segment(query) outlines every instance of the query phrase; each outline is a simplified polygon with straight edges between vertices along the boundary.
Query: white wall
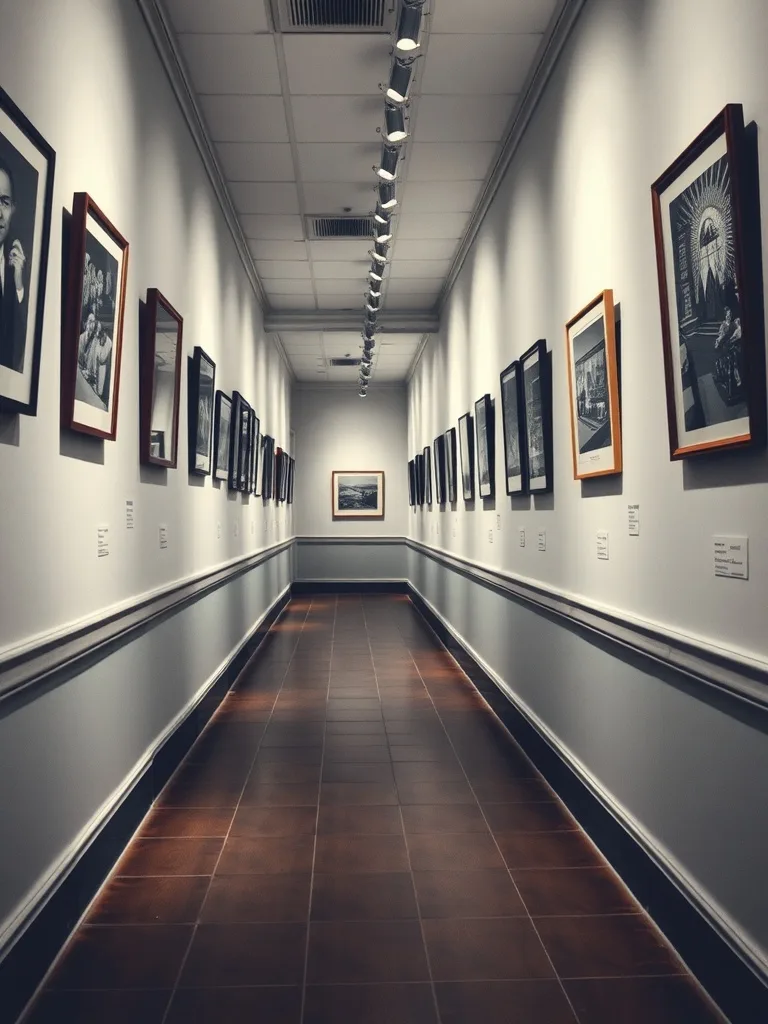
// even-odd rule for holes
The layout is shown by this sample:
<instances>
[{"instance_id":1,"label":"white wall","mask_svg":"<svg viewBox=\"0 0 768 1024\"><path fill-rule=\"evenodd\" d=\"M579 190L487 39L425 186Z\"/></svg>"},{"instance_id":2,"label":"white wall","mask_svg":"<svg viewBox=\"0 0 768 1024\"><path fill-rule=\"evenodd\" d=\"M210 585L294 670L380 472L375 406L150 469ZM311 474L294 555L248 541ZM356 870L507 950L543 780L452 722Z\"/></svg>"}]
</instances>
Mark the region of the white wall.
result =
<instances>
[{"instance_id":1,"label":"white wall","mask_svg":"<svg viewBox=\"0 0 768 1024\"><path fill-rule=\"evenodd\" d=\"M192 139L135 2L124 0L28 0L4 6L0 53L4 87L57 152L38 417L0 418L0 491L4 525L0 537L0 578L7 582L0 594L0 650L259 548L291 534L290 510L232 495L208 479L187 476L186 358L199 343L217 364L216 385L227 393L239 389L256 409L263 427L283 447L289 442L290 394L287 370L263 330L261 312ZM117 442L101 442L59 430L62 209L71 210L73 192L88 191L130 243ZM178 470L165 472L139 466L138 305L152 286L158 287L185 318ZM110 525L110 557L96 558L96 526ZM125 530L124 502L131 497L136 503L136 528L131 534ZM168 525L169 548L159 551L158 525Z\"/></svg>"},{"instance_id":2,"label":"white wall","mask_svg":"<svg viewBox=\"0 0 768 1024\"><path fill-rule=\"evenodd\" d=\"M734 0L726 10L714 0L589 0L459 277L443 315L443 330L426 349L409 389L409 452L411 456L452 424L486 391L496 397L496 506L423 511L414 518L412 536L460 554L727 647L768 656L765 609L768 592L768 460L765 455L730 455L704 463L669 461L658 294L650 190L653 181L727 102L742 102L746 121L768 126L768 69L762 49L768 34L768 6L761 0ZM579 483L572 476L564 334L565 322L603 288L612 288L621 316L624 477ZM540 337L553 353L554 427L554 495L511 499L504 492L499 372ZM712 536L719 533L750 537L750 581L714 579ZM641 536L628 537L627 503L640 504ZM763 207L768 203L768 160L762 132L760 140ZM596 534L609 530L610 561L596 560ZM547 529L547 552L537 551L537 530ZM722 58L715 66L707 57L714 45ZM527 545L520 548L518 529L527 529Z\"/></svg>"},{"instance_id":3,"label":"white wall","mask_svg":"<svg viewBox=\"0 0 768 1024\"><path fill-rule=\"evenodd\" d=\"M374 381L365 400L359 398L355 387L311 386L295 386L293 398L293 423L296 434L296 477L294 507L295 533L301 536L401 536L406 533L409 513L407 483L406 424L406 395L404 387L376 386ZM331 483L333 470L368 470L383 471L385 475L385 514L383 520L363 519L332 520Z\"/></svg>"}]
</instances>

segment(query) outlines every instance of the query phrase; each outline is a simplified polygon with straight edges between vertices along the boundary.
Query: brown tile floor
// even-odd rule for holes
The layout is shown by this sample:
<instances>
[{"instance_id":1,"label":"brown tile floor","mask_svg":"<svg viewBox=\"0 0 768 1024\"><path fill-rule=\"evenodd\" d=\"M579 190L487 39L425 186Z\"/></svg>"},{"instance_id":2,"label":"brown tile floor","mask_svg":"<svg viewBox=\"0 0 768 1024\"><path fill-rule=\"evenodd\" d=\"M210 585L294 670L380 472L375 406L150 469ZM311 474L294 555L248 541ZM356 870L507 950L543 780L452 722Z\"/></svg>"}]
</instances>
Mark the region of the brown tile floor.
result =
<instances>
[{"instance_id":1,"label":"brown tile floor","mask_svg":"<svg viewBox=\"0 0 768 1024\"><path fill-rule=\"evenodd\" d=\"M363 1022L370 1024L714 1024L721 1020L666 943L405 598L332 596L291 602L257 661L244 675L151 811L25 1018L27 1023L198 1024Z\"/></svg>"}]
</instances>

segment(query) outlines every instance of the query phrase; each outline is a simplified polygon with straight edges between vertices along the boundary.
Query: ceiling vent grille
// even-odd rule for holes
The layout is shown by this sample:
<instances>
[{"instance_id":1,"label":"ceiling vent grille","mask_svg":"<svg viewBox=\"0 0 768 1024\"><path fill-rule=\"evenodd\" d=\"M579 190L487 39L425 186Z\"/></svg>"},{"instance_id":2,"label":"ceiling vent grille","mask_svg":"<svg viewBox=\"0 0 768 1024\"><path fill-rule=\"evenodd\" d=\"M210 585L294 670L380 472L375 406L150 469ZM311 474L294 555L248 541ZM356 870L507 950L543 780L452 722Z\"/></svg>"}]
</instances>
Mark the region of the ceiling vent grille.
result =
<instances>
[{"instance_id":1,"label":"ceiling vent grille","mask_svg":"<svg viewBox=\"0 0 768 1024\"><path fill-rule=\"evenodd\" d=\"M329 361L331 367L357 367L360 363L360 358L349 358L345 357L343 358L333 358Z\"/></svg>"},{"instance_id":2,"label":"ceiling vent grille","mask_svg":"<svg viewBox=\"0 0 768 1024\"><path fill-rule=\"evenodd\" d=\"M309 31L330 32L392 32L394 20L394 4L389 0L279 0L280 27L283 32L305 32Z\"/></svg>"},{"instance_id":3,"label":"ceiling vent grille","mask_svg":"<svg viewBox=\"0 0 768 1024\"><path fill-rule=\"evenodd\" d=\"M307 238L312 240L319 239L353 239L360 238L371 239L374 231L374 221L372 216L363 217L357 216L351 217L307 216Z\"/></svg>"}]
</instances>

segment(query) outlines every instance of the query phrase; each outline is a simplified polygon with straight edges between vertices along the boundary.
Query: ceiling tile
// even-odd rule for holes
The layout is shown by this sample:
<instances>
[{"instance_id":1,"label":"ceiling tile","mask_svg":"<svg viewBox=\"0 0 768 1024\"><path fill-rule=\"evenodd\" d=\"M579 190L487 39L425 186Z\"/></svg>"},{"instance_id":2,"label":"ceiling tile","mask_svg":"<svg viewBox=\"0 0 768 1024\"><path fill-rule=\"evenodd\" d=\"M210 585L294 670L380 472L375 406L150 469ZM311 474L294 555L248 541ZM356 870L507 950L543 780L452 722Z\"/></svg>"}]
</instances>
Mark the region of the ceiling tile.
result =
<instances>
[{"instance_id":1,"label":"ceiling tile","mask_svg":"<svg viewBox=\"0 0 768 1024\"><path fill-rule=\"evenodd\" d=\"M283 344L287 349L296 346L300 347L313 346L319 348L321 341L321 333L308 331L306 332L280 332L280 338Z\"/></svg>"},{"instance_id":2,"label":"ceiling tile","mask_svg":"<svg viewBox=\"0 0 768 1024\"><path fill-rule=\"evenodd\" d=\"M316 279L331 280L335 278L352 279L359 279L361 286L361 292L365 285L367 269L369 261L354 262L350 261L340 262L330 262L313 263L313 273Z\"/></svg>"},{"instance_id":3,"label":"ceiling tile","mask_svg":"<svg viewBox=\"0 0 768 1024\"><path fill-rule=\"evenodd\" d=\"M542 40L542 35L526 34L449 35L430 35L428 56L420 85L422 94L508 94L520 92L531 67L533 59Z\"/></svg>"},{"instance_id":4,"label":"ceiling tile","mask_svg":"<svg viewBox=\"0 0 768 1024\"><path fill-rule=\"evenodd\" d=\"M283 35L283 40L290 90L292 94L313 96L322 95L376 95L381 82L388 76L390 41L388 36L331 33L327 34L291 34Z\"/></svg>"},{"instance_id":5,"label":"ceiling tile","mask_svg":"<svg viewBox=\"0 0 768 1024\"><path fill-rule=\"evenodd\" d=\"M269 27L263 0L216 0L216 4L208 0L165 0L165 7L177 32L212 33L254 33L269 32Z\"/></svg>"},{"instance_id":6,"label":"ceiling tile","mask_svg":"<svg viewBox=\"0 0 768 1024\"><path fill-rule=\"evenodd\" d=\"M331 215L344 213L346 208L350 208L349 212L357 214L367 214L373 211L375 204L374 181L371 173L369 183L331 182L320 183L316 182L305 183L303 188L307 213Z\"/></svg>"},{"instance_id":7,"label":"ceiling tile","mask_svg":"<svg viewBox=\"0 0 768 1024\"><path fill-rule=\"evenodd\" d=\"M557 0L485 0L473 5L469 14L466 0L439 0L433 15L430 28L432 33L540 33L545 30L557 5Z\"/></svg>"},{"instance_id":8,"label":"ceiling tile","mask_svg":"<svg viewBox=\"0 0 768 1024\"><path fill-rule=\"evenodd\" d=\"M373 166L379 163L381 152L381 145L371 141L370 143L301 143L297 145L300 174L304 182L323 182L356 181L368 179L375 181L372 171Z\"/></svg>"},{"instance_id":9,"label":"ceiling tile","mask_svg":"<svg viewBox=\"0 0 768 1024\"><path fill-rule=\"evenodd\" d=\"M327 382L327 373L324 369L320 372L314 371L307 369L303 369L296 372L296 377L298 381L308 383L323 383Z\"/></svg>"},{"instance_id":10,"label":"ceiling tile","mask_svg":"<svg viewBox=\"0 0 768 1024\"><path fill-rule=\"evenodd\" d=\"M398 218L396 225L398 243L408 239L457 239L462 237L467 225L469 217L468 212L432 214L411 212Z\"/></svg>"},{"instance_id":11,"label":"ceiling tile","mask_svg":"<svg viewBox=\"0 0 768 1024\"><path fill-rule=\"evenodd\" d=\"M435 277L444 277L450 269L451 260L416 261L408 260L400 260L395 258L391 265L390 275L392 279L398 278L413 277L420 274Z\"/></svg>"},{"instance_id":12,"label":"ceiling tile","mask_svg":"<svg viewBox=\"0 0 768 1024\"><path fill-rule=\"evenodd\" d=\"M415 277L390 280L387 286L386 297L388 298L412 293L437 295L443 286L443 277L424 278Z\"/></svg>"},{"instance_id":13,"label":"ceiling tile","mask_svg":"<svg viewBox=\"0 0 768 1024\"><path fill-rule=\"evenodd\" d=\"M312 281L307 279L275 278L270 278L263 281L265 291L271 296L276 294L293 295L304 295L313 294Z\"/></svg>"},{"instance_id":14,"label":"ceiling tile","mask_svg":"<svg viewBox=\"0 0 768 1024\"><path fill-rule=\"evenodd\" d=\"M394 259L419 260L451 259L457 249L458 239L429 239L425 240L403 239L398 238L394 253Z\"/></svg>"},{"instance_id":15,"label":"ceiling tile","mask_svg":"<svg viewBox=\"0 0 768 1024\"><path fill-rule=\"evenodd\" d=\"M498 154L498 145L494 143L429 143L416 141L412 144L408 169L408 182L427 181L464 181L485 178L494 160Z\"/></svg>"},{"instance_id":16,"label":"ceiling tile","mask_svg":"<svg viewBox=\"0 0 768 1024\"><path fill-rule=\"evenodd\" d=\"M200 101L212 141L217 142L240 142L287 143L289 139L282 96L202 95Z\"/></svg>"},{"instance_id":17,"label":"ceiling tile","mask_svg":"<svg viewBox=\"0 0 768 1024\"><path fill-rule=\"evenodd\" d=\"M455 142L466 141L497 142L503 137L505 129L519 97L508 95L472 96L449 95L425 95L419 98L418 121L414 137L417 142Z\"/></svg>"},{"instance_id":18,"label":"ceiling tile","mask_svg":"<svg viewBox=\"0 0 768 1024\"><path fill-rule=\"evenodd\" d=\"M384 309L388 312L403 310L411 310L416 309L428 311L434 307L436 300L436 294L422 294L414 293L412 294L402 294L398 296L392 296L387 299Z\"/></svg>"},{"instance_id":19,"label":"ceiling tile","mask_svg":"<svg viewBox=\"0 0 768 1024\"><path fill-rule=\"evenodd\" d=\"M318 293L318 306L320 309L347 310L361 310L361 324L362 322L362 295L338 294ZM344 282L336 282L340 284Z\"/></svg>"},{"instance_id":20,"label":"ceiling tile","mask_svg":"<svg viewBox=\"0 0 768 1024\"><path fill-rule=\"evenodd\" d=\"M473 210L483 184L481 180L455 182L406 182L402 204L402 214L445 212L468 212Z\"/></svg>"},{"instance_id":21,"label":"ceiling tile","mask_svg":"<svg viewBox=\"0 0 768 1024\"><path fill-rule=\"evenodd\" d=\"M291 296L285 295L270 296L269 301L272 308L278 310L297 310L316 309L316 304L313 296L307 296L295 295Z\"/></svg>"},{"instance_id":22,"label":"ceiling tile","mask_svg":"<svg viewBox=\"0 0 768 1024\"><path fill-rule=\"evenodd\" d=\"M334 294L338 296L352 296L359 297L362 301L362 295L367 281L364 275L359 278L340 280L316 280L316 290L318 295L329 294Z\"/></svg>"},{"instance_id":23,"label":"ceiling tile","mask_svg":"<svg viewBox=\"0 0 768 1024\"><path fill-rule=\"evenodd\" d=\"M290 144L275 143L220 143L217 148L225 175L229 181L254 181L271 182L294 181L294 170Z\"/></svg>"},{"instance_id":24,"label":"ceiling tile","mask_svg":"<svg viewBox=\"0 0 768 1024\"><path fill-rule=\"evenodd\" d=\"M297 141L310 143L317 142L339 143L344 142L366 142L376 138L375 133L383 118L381 95L369 96L291 96L291 105L294 125Z\"/></svg>"},{"instance_id":25,"label":"ceiling tile","mask_svg":"<svg viewBox=\"0 0 768 1024\"><path fill-rule=\"evenodd\" d=\"M256 260L304 260L308 258L305 242L293 241L265 240L250 240L248 246L252 256Z\"/></svg>"},{"instance_id":26,"label":"ceiling tile","mask_svg":"<svg viewBox=\"0 0 768 1024\"><path fill-rule=\"evenodd\" d=\"M273 278L282 279L290 278L309 279L310 275L308 262L292 261L266 261L262 260L255 262L257 273L263 279Z\"/></svg>"},{"instance_id":27,"label":"ceiling tile","mask_svg":"<svg viewBox=\"0 0 768 1024\"><path fill-rule=\"evenodd\" d=\"M367 254L373 243L372 239L361 238L354 240L333 240L313 241L309 242L311 258L316 261L325 261L332 260L341 261L369 259Z\"/></svg>"},{"instance_id":28,"label":"ceiling tile","mask_svg":"<svg viewBox=\"0 0 768 1024\"><path fill-rule=\"evenodd\" d=\"M295 184L291 183L272 183L232 182L227 185L236 209L241 214L258 214L262 213L277 214L299 214L298 196Z\"/></svg>"},{"instance_id":29,"label":"ceiling tile","mask_svg":"<svg viewBox=\"0 0 768 1024\"><path fill-rule=\"evenodd\" d=\"M353 344L358 345L360 341L360 336L358 331L325 331L323 334L323 341L326 346L336 346L336 347Z\"/></svg>"},{"instance_id":30,"label":"ceiling tile","mask_svg":"<svg viewBox=\"0 0 768 1024\"><path fill-rule=\"evenodd\" d=\"M194 86L199 93L280 95L281 91L274 41L272 35L260 35L207 34L203 35L180 35L179 40Z\"/></svg>"},{"instance_id":31,"label":"ceiling tile","mask_svg":"<svg viewBox=\"0 0 768 1024\"><path fill-rule=\"evenodd\" d=\"M247 238L254 239L303 240L302 222L300 216L284 215L242 215L240 219L243 230Z\"/></svg>"},{"instance_id":32,"label":"ceiling tile","mask_svg":"<svg viewBox=\"0 0 768 1024\"><path fill-rule=\"evenodd\" d=\"M377 368L373 375L373 379L377 380L381 383L399 383L406 381L407 371L396 369L390 370Z\"/></svg>"}]
</instances>

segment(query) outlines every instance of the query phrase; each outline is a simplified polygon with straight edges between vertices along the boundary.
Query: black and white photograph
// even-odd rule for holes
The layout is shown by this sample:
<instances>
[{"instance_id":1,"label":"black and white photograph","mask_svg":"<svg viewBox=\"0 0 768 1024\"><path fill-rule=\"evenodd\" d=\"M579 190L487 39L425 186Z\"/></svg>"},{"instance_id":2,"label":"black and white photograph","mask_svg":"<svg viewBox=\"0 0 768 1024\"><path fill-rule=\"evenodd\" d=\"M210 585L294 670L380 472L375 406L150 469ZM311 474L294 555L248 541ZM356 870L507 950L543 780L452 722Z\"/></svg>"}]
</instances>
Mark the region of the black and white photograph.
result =
<instances>
[{"instance_id":1,"label":"black and white photograph","mask_svg":"<svg viewBox=\"0 0 768 1024\"><path fill-rule=\"evenodd\" d=\"M758 209L742 209L745 148L742 106L733 103L725 108L652 187L666 376L671 458L680 458L726 447L742 447L756 440L754 417L759 412L761 421L765 390L761 333L752 322L745 245L740 226L759 218ZM749 258L756 267L759 254Z\"/></svg>"},{"instance_id":2,"label":"black and white photograph","mask_svg":"<svg viewBox=\"0 0 768 1024\"><path fill-rule=\"evenodd\" d=\"M176 469L183 335L183 319L160 292L154 288L148 290L147 301L142 317L140 347L140 458L143 463ZM155 437L163 437L162 453L158 455L158 446L151 440Z\"/></svg>"},{"instance_id":3,"label":"black and white photograph","mask_svg":"<svg viewBox=\"0 0 768 1024\"><path fill-rule=\"evenodd\" d=\"M414 459L415 467L416 489L416 504L422 508L425 503L425 490L426 486L425 482L424 461L423 453L418 453Z\"/></svg>"},{"instance_id":4,"label":"black and white photograph","mask_svg":"<svg viewBox=\"0 0 768 1024\"><path fill-rule=\"evenodd\" d=\"M465 413L459 420L459 449L461 465L462 490L463 500L472 501L475 497L475 461L474 438L474 422L471 413Z\"/></svg>"},{"instance_id":5,"label":"black and white photograph","mask_svg":"<svg viewBox=\"0 0 768 1024\"><path fill-rule=\"evenodd\" d=\"M384 518L384 473L380 471L333 471L332 476L332 514L334 519L345 518Z\"/></svg>"},{"instance_id":6,"label":"black and white photograph","mask_svg":"<svg viewBox=\"0 0 768 1024\"><path fill-rule=\"evenodd\" d=\"M214 464L214 479L221 481L228 481L229 477L230 461L231 417L231 398L220 391L217 390L215 404L214 440L213 442L215 459Z\"/></svg>"},{"instance_id":7,"label":"black and white photograph","mask_svg":"<svg viewBox=\"0 0 768 1024\"><path fill-rule=\"evenodd\" d=\"M200 346L196 346L191 361L189 381L189 472L204 475L211 473L211 450L215 388L215 364Z\"/></svg>"},{"instance_id":8,"label":"black and white photograph","mask_svg":"<svg viewBox=\"0 0 768 1024\"><path fill-rule=\"evenodd\" d=\"M527 486L526 471L527 466L523 456L525 447L522 390L522 373L519 362L515 360L500 374L500 390L501 394L506 493L512 495L525 493Z\"/></svg>"},{"instance_id":9,"label":"black and white photograph","mask_svg":"<svg viewBox=\"0 0 768 1024\"><path fill-rule=\"evenodd\" d=\"M476 446L477 458L478 488L480 497L486 499L493 499L495 492L495 443L493 402L490 395L486 394L475 403Z\"/></svg>"},{"instance_id":10,"label":"black and white photograph","mask_svg":"<svg viewBox=\"0 0 768 1024\"><path fill-rule=\"evenodd\" d=\"M68 428L110 440L116 440L122 338L128 247L127 242L88 195L78 192L74 198L71 231L70 265L62 363L62 423Z\"/></svg>"},{"instance_id":11,"label":"black and white photograph","mask_svg":"<svg viewBox=\"0 0 768 1024\"><path fill-rule=\"evenodd\" d=\"M425 505L430 506L433 504L432 475L432 465L431 446L425 446L423 450L424 484Z\"/></svg>"},{"instance_id":12,"label":"black and white photograph","mask_svg":"<svg viewBox=\"0 0 768 1024\"><path fill-rule=\"evenodd\" d=\"M408 475L408 484L409 506L415 506L417 502L416 467L415 460L411 459L408 463L407 469Z\"/></svg>"},{"instance_id":13,"label":"black and white photograph","mask_svg":"<svg viewBox=\"0 0 768 1024\"><path fill-rule=\"evenodd\" d=\"M268 500L272 498L274 494L274 438L265 434L262 447L262 486L261 490L263 499Z\"/></svg>"},{"instance_id":14,"label":"black and white photograph","mask_svg":"<svg viewBox=\"0 0 768 1024\"><path fill-rule=\"evenodd\" d=\"M263 476L264 436L260 428L260 420L257 419L257 429L254 444L254 475L252 491L254 495L258 497L262 496Z\"/></svg>"},{"instance_id":15,"label":"black and white photograph","mask_svg":"<svg viewBox=\"0 0 768 1024\"><path fill-rule=\"evenodd\" d=\"M445 439L443 433L433 441L433 452L435 483L435 495L437 505L443 505L446 501L446 477L445 454Z\"/></svg>"},{"instance_id":16,"label":"black and white photograph","mask_svg":"<svg viewBox=\"0 0 768 1024\"><path fill-rule=\"evenodd\" d=\"M0 88L0 411L36 415L51 220L55 156L54 151L6 93Z\"/></svg>"},{"instance_id":17,"label":"black and white photograph","mask_svg":"<svg viewBox=\"0 0 768 1024\"><path fill-rule=\"evenodd\" d=\"M523 393L525 420L525 430L528 489L532 492L544 492L552 489L551 453L551 392L546 344L545 340L539 340L521 356L520 361L523 378Z\"/></svg>"},{"instance_id":18,"label":"black and white photograph","mask_svg":"<svg viewBox=\"0 0 768 1024\"><path fill-rule=\"evenodd\" d=\"M457 501L457 445L456 428L452 427L447 430L444 435L445 451L446 477L446 501L452 504Z\"/></svg>"},{"instance_id":19,"label":"black and white photograph","mask_svg":"<svg viewBox=\"0 0 768 1024\"><path fill-rule=\"evenodd\" d=\"M258 454L260 446L260 421L252 408L250 415L249 442L248 475L248 482L247 489L248 493L255 493L258 468Z\"/></svg>"},{"instance_id":20,"label":"black and white photograph","mask_svg":"<svg viewBox=\"0 0 768 1024\"><path fill-rule=\"evenodd\" d=\"M230 468L228 486L230 490L244 491L247 481L247 471L248 447L250 424L250 406L239 392L234 391L232 397L232 413L230 451Z\"/></svg>"},{"instance_id":21,"label":"black and white photograph","mask_svg":"<svg viewBox=\"0 0 768 1024\"><path fill-rule=\"evenodd\" d=\"M578 479L621 472L622 457L619 403L618 370L615 331L615 316L611 289L606 289L565 325L568 350L569 384L574 475Z\"/></svg>"}]
</instances>

